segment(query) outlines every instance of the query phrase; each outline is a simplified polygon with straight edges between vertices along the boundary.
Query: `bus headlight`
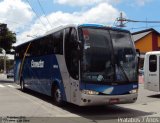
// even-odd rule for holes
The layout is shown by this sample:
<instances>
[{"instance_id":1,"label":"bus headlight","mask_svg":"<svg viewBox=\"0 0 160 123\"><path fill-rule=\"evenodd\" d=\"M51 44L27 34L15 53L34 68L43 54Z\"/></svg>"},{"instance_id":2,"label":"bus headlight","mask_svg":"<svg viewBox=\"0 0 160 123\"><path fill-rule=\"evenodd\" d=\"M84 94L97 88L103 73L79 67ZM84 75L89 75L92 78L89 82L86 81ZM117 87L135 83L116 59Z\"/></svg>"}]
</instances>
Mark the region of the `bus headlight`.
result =
<instances>
[{"instance_id":1,"label":"bus headlight","mask_svg":"<svg viewBox=\"0 0 160 123\"><path fill-rule=\"evenodd\" d=\"M131 94L133 94L138 93L138 89L134 89L128 92Z\"/></svg>"},{"instance_id":2,"label":"bus headlight","mask_svg":"<svg viewBox=\"0 0 160 123\"><path fill-rule=\"evenodd\" d=\"M89 95L98 95L100 93L95 91L89 90L82 90L82 93Z\"/></svg>"}]
</instances>

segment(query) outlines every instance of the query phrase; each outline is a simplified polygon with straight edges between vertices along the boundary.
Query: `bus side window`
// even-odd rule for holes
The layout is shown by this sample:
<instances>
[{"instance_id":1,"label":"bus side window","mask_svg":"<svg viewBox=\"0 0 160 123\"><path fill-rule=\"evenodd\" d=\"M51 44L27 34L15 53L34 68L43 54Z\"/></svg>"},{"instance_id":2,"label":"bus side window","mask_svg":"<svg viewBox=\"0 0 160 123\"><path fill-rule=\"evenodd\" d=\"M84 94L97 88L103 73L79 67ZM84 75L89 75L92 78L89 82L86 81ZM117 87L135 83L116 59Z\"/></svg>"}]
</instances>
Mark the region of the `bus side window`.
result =
<instances>
[{"instance_id":1,"label":"bus side window","mask_svg":"<svg viewBox=\"0 0 160 123\"><path fill-rule=\"evenodd\" d=\"M19 58L23 59L24 56L28 45L27 43L26 45L24 45L20 47L18 53L19 51Z\"/></svg>"},{"instance_id":2,"label":"bus side window","mask_svg":"<svg viewBox=\"0 0 160 123\"><path fill-rule=\"evenodd\" d=\"M38 42L37 45L34 41L33 44L32 42L29 48L28 53L29 54L31 54L29 55L33 57L34 56L38 56L40 54L39 51L39 47L40 47Z\"/></svg>"},{"instance_id":3,"label":"bus side window","mask_svg":"<svg viewBox=\"0 0 160 123\"><path fill-rule=\"evenodd\" d=\"M54 53L57 54L63 54L63 30L60 31L53 34L54 48Z\"/></svg>"},{"instance_id":4,"label":"bus side window","mask_svg":"<svg viewBox=\"0 0 160 123\"><path fill-rule=\"evenodd\" d=\"M43 38L38 42L36 43L37 47L37 55L39 56L43 55L47 55L54 54L54 45L53 36L49 35Z\"/></svg>"},{"instance_id":5,"label":"bus side window","mask_svg":"<svg viewBox=\"0 0 160 123\"><path fill-rule=\"evenodd\" d=\"M149 58L149 71L152 72L156 72L157 70L157 56L155 55L150 55Z\"/></svg>"},{"instance_id":6,"label":"bus side window","mask_svg":"<svg viewBox=\"0 0 160 123\"><path fill-rule=\"evenodd\" d=\"M48 37L47 35L46 41L47 45L46 43L47 47L46 46L47 49L48 54L54 54L54 45L53 36L49 35Z\"/></svg>"}]
</instances>

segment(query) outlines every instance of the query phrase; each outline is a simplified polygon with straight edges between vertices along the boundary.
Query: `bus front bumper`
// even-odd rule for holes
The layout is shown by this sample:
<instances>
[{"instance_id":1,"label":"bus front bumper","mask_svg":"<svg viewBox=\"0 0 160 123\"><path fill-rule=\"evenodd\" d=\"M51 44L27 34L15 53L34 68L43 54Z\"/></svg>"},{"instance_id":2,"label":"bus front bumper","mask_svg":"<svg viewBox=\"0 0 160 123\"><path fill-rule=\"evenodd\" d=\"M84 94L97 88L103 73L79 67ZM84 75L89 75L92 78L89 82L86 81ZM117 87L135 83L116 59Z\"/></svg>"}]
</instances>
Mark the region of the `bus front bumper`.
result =
<instances>
[{"instance_id":1,"label":"bus front bumper","mask_svg":"<svg viewBox=\"0 0 160 123\"><path fill-rule=\"evenodd\" d=\"M116 104L121 104L130 103L134 103L137 99L138 95L137 93L133 94L119 95L90 95L84 94L82 93L81 97L80 106L86 106L97 105L101 105Z\"/></svg>"}]
</instances>

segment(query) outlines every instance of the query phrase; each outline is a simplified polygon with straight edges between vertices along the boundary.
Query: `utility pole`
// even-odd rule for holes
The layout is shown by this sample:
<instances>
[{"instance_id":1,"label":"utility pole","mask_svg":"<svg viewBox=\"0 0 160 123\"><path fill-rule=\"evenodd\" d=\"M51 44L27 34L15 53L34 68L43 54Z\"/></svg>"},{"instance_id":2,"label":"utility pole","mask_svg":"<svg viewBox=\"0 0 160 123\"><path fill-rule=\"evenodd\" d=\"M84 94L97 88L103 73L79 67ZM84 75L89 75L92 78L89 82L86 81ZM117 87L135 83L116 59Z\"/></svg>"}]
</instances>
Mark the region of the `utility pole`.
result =
<instances>
[{"instance_id":1,"label":"utility pole","mask_svg":"<svg viewBox=\"0 0 160 123\"><path fill-rule=\"evenodd\" d=\"M35 38L39 37L36 35L25 35L28 37Z\"/></svg>"},{"instance_id":2,"label":"utility pole","mask_svg":"<svg viewBox=\"0 0 160 123\"><path fill-rule=\"evenodd\" d=\"M6 74L6 51L4 49L4 74Z\"/></svg>"},{"instance_id":3,"label":"utility pole","mask_svg":"<svg viewBox=\"0 0 160 123\"><path fill-rule=\"evenodd\" d=\"M123 23L127 20L123 17L123 13L121 11L120 13L120 17L117 18L117 20L119 23L120 24L116 26L120 27L125 27L125 23Z\"/></svg>"},{"instance_id":4,"label":"utility pole","mask_svg":"<svg viewBox=\"0 0 160 123\"><path fill-rule=\"evenodd\" d=\"M115 20L119 23L115 26L123 28L124 26L125 28L125 24L129 22L140 23L146 23L146 26L147 28L147 24L150 23L160 23L160 21L148 21L147 17L145 21L141 20L135 20L127 19L123 17L123 13L121 12L120 11L120 16Z\"/></svg>"},{"instance_id":5,"label":"utility pole","mask_svg":"<svg viewBox=\"0 0 160 123\"><path fill-rule=\"evenodd\" d=\"M3 48L0 48L1 49L2 49L2 52L4 56L3 57L4 61L4 65L2 66L4 66L3 70L4 68L3 73L6 74L6 52Z\"/></svg>"}]
</instances>

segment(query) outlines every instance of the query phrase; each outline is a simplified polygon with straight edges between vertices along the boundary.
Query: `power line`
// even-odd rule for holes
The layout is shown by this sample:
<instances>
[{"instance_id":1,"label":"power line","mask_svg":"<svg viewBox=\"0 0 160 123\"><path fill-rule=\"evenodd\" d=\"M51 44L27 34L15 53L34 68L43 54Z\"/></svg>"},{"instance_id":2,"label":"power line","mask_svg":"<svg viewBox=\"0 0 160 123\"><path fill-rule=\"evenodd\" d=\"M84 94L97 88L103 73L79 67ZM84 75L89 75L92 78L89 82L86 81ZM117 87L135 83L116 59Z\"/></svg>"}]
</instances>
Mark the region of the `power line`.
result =
<instances>
[{"instance_id":1,"label":"power line","mask_svg":"<svg viewBox=\"0 0 160 123\"><path fill-rule=\"evenodd\" d=\"M12 21L8 19L4 18L5 20L6 21L10 23L19 24L23 24L20 22ZM29 28L30 25L28 24L23 25L24 27ZM6 24L8 23L4 22L3 18L0 18L0 21L1 19L2 23L6 23ZM43 29L42 29L40 30L47 31Z\"/></svg>"},{"instance_id":2,"label":"power line","mask_svg":"<svg viewBox=\"0 0 160 123\"><path fill-rule=\"evenodd\" d=\"M146 27L145 26L143 27L132 28L128 28L129 30L140 29L147 28L160 27L160 25L155 25Z\"/></svg>"},{"instance_id":3,"label":"power line","mask_svg":"<svg viewBox=\"0 0 160 123\"><path fill-rule=\"evenodd\" d=\"M17 24L22 24L19 22L17 22L9 20L5 18L5 20L2 19L4 18L0 18L1 19L3 20L1 20L4 24L5 22L3 21L6 21Z\"/></svg>"},{"instance_id":4,"label":"power line","mask_svg":"<svg viewBox=\"0 0 160 123\"><path fill-rule=\"evenodd\" d=\"M0 19L2 22L3 23L9 24L7 22L16 24L22 24L22 22L18 22L9 20L5 18L5 20L2 19L4 18L0 18ZM29 27L31 25L28 24L26 24L22 26L26 27ZM6 21L6 22L5 22L5 21Z\"/></svg>"},{"instance_id":5,"label":"power line","mask_svg":"<svg viewBox=\"0 0 160 123\"><path fill-rule=\"evenodd\" d=\"M52 29L52 26L46 15L46 14L39 0L37 0L40 7L48 23L51 27Z\"/></svg>"},{"instance_id":6,"label":"power line","mask_svg":"<svg viewBox=\"0 0 160 123\"><path fill-rule=\"evenodd\" d=\"M26 0L31 8L32 10L40 21L45 28L46 26L42 21L40 17L33 8L30 3L29 0Z\"/></svg>"},{"instance_id":7,"label":"power line","mask_svg":"<svg viewBox=\"0 0 160 123\"><path fill-rule=\"evenodd\" d=\"M148 23L160 23L160 21L149 21L145 20L147 21L134 20L126 19L126 21L131 22L135 22Z\"/></svg>"}]
</instances>

